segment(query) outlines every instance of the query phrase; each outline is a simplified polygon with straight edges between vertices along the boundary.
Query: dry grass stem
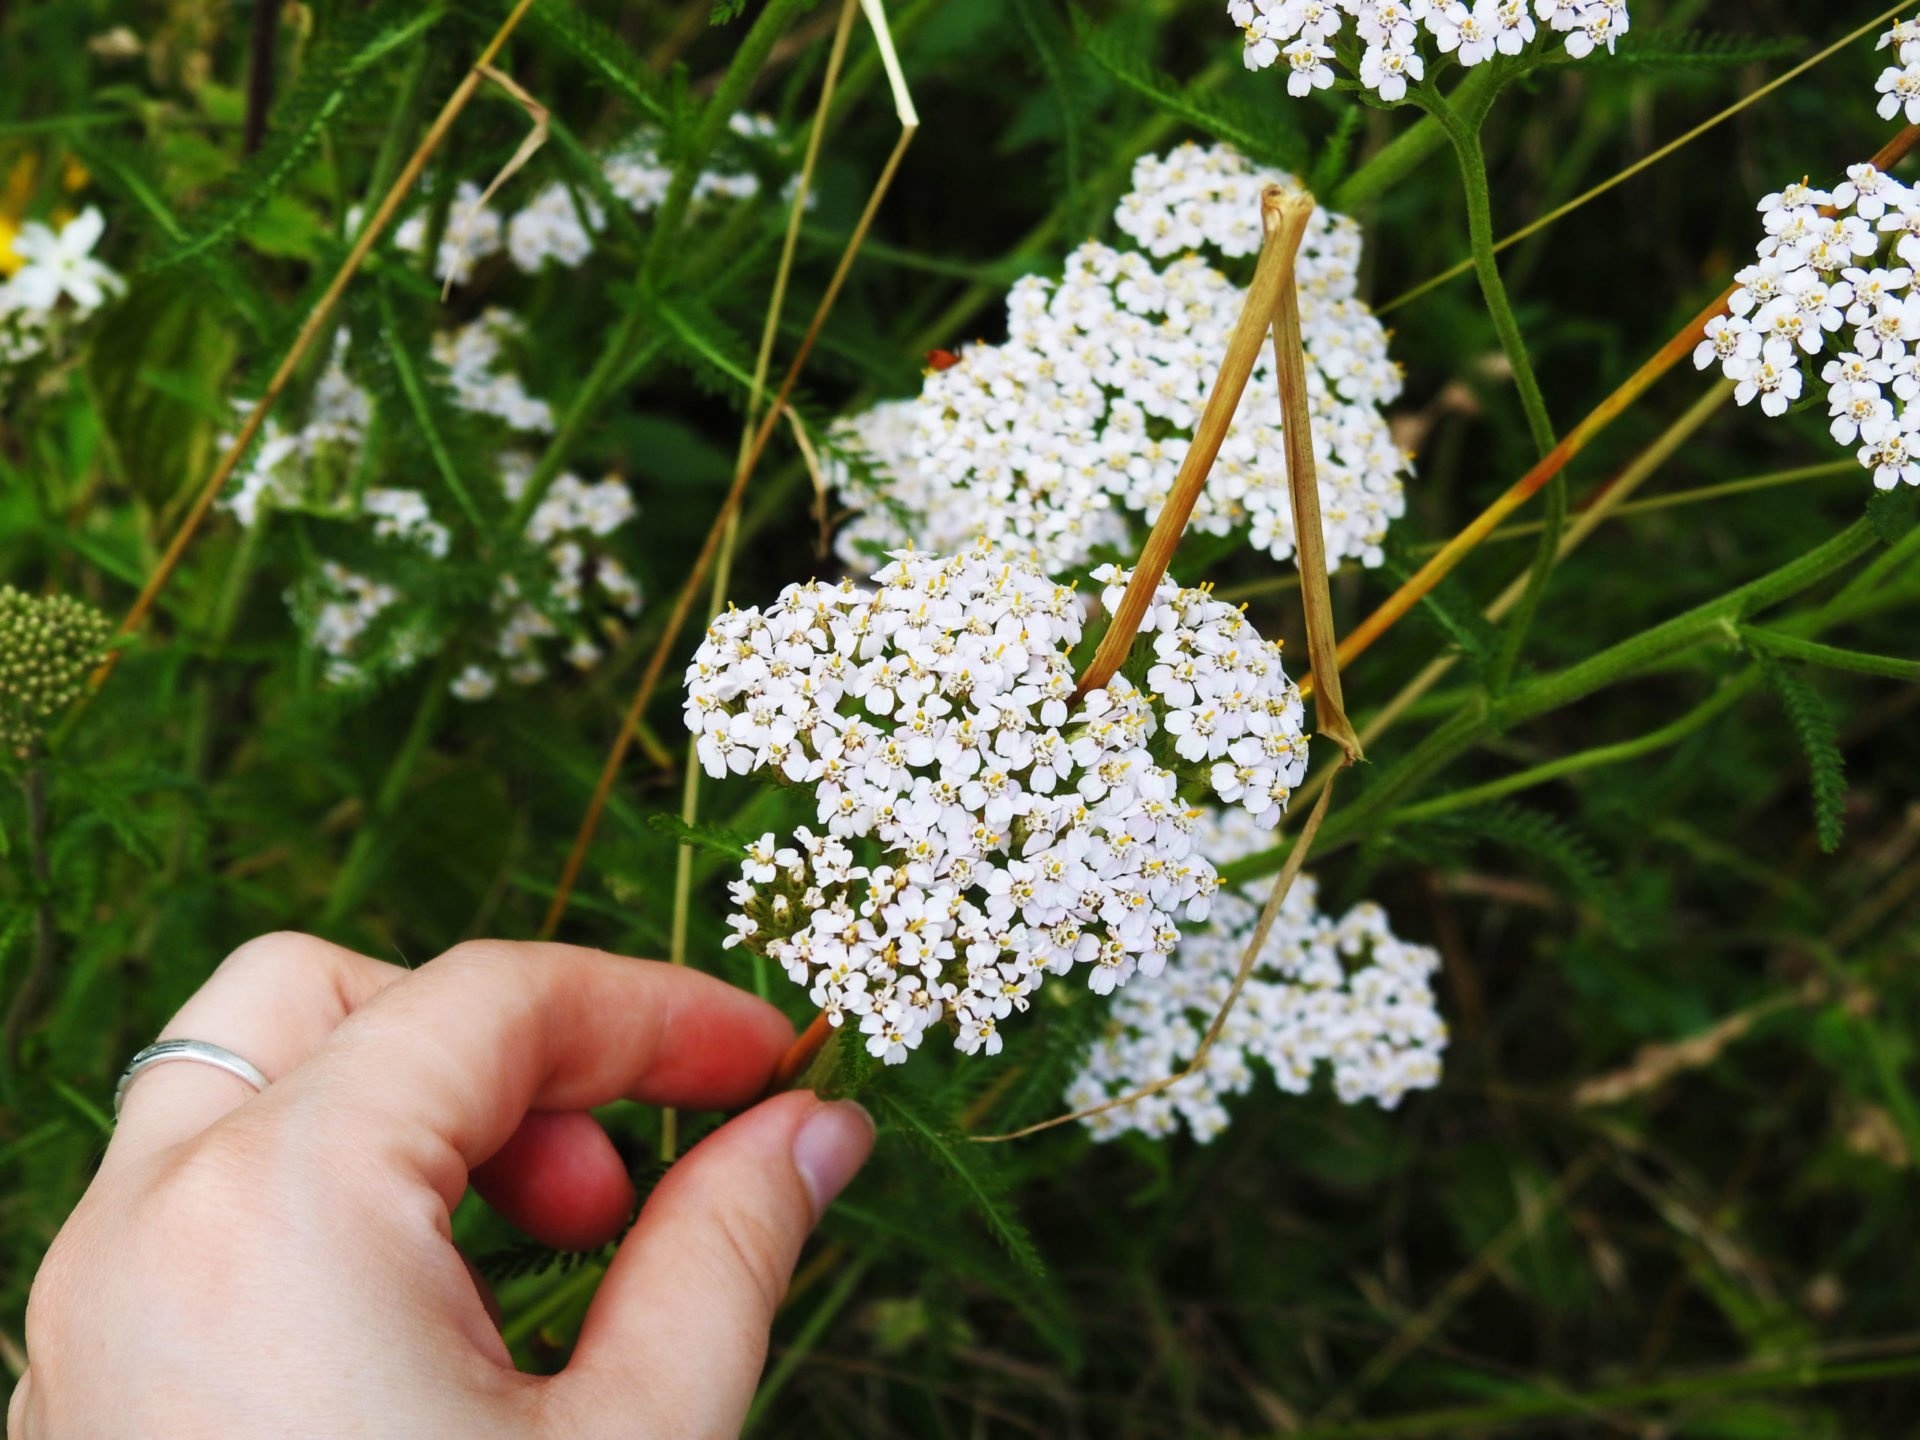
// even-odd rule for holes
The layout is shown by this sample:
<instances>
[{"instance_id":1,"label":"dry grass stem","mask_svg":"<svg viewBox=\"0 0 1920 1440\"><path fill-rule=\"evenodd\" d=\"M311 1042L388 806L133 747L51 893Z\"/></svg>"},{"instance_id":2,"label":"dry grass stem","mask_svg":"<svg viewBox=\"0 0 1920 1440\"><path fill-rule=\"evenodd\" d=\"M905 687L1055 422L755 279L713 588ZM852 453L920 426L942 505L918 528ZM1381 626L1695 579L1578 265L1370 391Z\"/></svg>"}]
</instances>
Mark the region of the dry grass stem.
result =
<instances>
[{"instance_id":1,"label":"dry grass stem","mask_svg":"<svg viewBox=\"0 0 1920 1440\"><path fill-rule=\"evenodd\" d=\"M534 0L518 0L447 101L373 213L362 228L341 267L303 323L293 343L195 499L120 626L120 634L130 636L143 626L159 597L232 474L252 444L290 379L326 328L342 295L418 180L425 167L476 92L484 74L531 7ZM112 648L89 681L96 690L110 675L127 646Z\"/></svg>"},{"instance_id":2,"label":"dry grass stem","mask_svg":"<svg viewBox=\"0 0 1920 1440\"><path fill-rule=\"evenodd\" d=\"M761 333L744 412L736 466L746 466L752 448L779 323L831 105L843 67L857 0L843 0L802 163L790 200L788 222ZM692 848L684 842L677 846L669 960L674 965L686 964L692 888ZM707 611L710 617L724 604L740 527L740 515L737 507L725 520ZM683 780L682 823L689 828L697 824L702 768L689 752ZM660 1155L664 1163L674 1160L677 1147L677 1112L670 1107L662 1112ZM789 408L787 413L797 445L817 473L817 459L799 416Z\"/></svg>"},{"instance_id":3,"label":"dry grass stem","mask_svg":"<svg viewBox=\"0 0 1920 1440\"><path fill-rule=\"evenodd\" d=\"M1076 687L1076 700L1109 682L1125 660L1156 589L1165 574L1232 421L1283 293L1293 292L1294 262L1313 201L1307 196L1305 214L1291 215L1286 225L1268 231L1234 331L1194 431L1194 437L1163 506L1135 564L1118 609Z\"/></svg>"},{"instance_id":4,"label":"dry grass stem","mask_svg":"<svg viewBox=\"0 0 1920 1440\"><path fill-rule=\"evenodd\" d=\"M508 75L488 63L474 67L517 102L526 112L532 122L531 130L472 206L464 211L452 241L455 253L463 255L474 220L502 186L528 162L546 142L549 136L550 114L547 108ZM440 297L444 303L452 288L454 267L449 265Z\"/></svg>"},{"instance_id":5,"label":"dry grass stem","mask_svg":"<svg viewBox=\"0 0 1920 1440\"><path fill-rule=\"evenodd\" d=\"M864 12L874 24L902 131L874 185L770 407L755 432L693 566L681 588L610 749L539 932L542 938L551 938L564 915L617 775L690 611L775 426L787 408L794 387L920 124L885 26L884 13L873 0L862 0Z\"/></svg>"},{"instance_id":6,"label":"dry grass stem","mask_svg":"<svg viewBox=\"0 0 1920 1440\"><path fill-rule=\"evenodd\" d=\"M1703 1069L1714 1063L1729 1046L1746 1035L1757 1022L1787 1008L1820 1003L1831 991L1824 979L1816 979L1787 994L1777 995L1730 1014L1700 1032L1678 1041L1648 1044L1640 1048L1628 1065L1617 1070L1589 1078L1575 1089L1570 1099L1577 1108L1591 1108L1616 1104L1648 1094L1681 1073Z\"/></svg>"},{"instance_id":7,"label":"dry grass stem","mask_svg":"<svg viewBox=\"0 0 1920 1440\"><path fill-rule=\"evenodd\" d=\"M1327 678L1315 700L1316 730L1342 747L1347 765L1363 760L1362 744L1345 713L1338 666L1334 659L1336 636L1328 578L1297 285L1286 283L1276 298L1272 322L1274 358L1283 417L1283 433L1304 623L1311 665ZM1291 256L1295 255L1315 206L1312 196L1300 190L1269 185L1262 195L1263 231Z\"/></svg>"}]
</instances>

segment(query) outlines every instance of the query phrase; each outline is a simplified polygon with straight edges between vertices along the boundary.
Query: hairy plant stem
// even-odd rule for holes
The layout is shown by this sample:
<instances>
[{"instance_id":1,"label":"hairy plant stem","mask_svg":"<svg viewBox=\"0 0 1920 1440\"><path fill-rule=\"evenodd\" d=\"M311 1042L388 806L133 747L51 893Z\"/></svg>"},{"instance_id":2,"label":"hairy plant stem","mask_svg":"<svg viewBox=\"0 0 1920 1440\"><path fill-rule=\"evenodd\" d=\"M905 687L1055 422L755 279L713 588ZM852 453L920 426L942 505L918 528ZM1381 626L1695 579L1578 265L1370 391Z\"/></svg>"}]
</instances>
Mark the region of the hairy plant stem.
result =
<instances>
[{"instance_id":1,"label":"hairy plant stem","mask_svg":"<svg viewBox=\"0 0 1920 1440\"><path fill-rule=\"evenodd\" d=\"M1758 680L1757 671L1750 671L1723 684L1709 698L1668 725L1630 740L1589 748L1481 785L1470 787L1393 811L1381 822L1384 829L1425 821L1476 807L1566 776L1625 762L1679 743L1752 692Z\"/></svg>"},{"instance_id":2,"label":"hairy plant stem","mask_svg":"<svg viewBox=\"0 0 1920 1440\"><path fill-rule=\"evenodd\" d=\"M1491 196L1480 132L1485 105L1462 109L1428 89L1422 102L1451 142L1459 164L1466 206L1473 263L1490 318L1509 364L1536 453L1544 457L1556 444L1552 423L1498 267L1492 221Z\"/></svg>"},{"instance_id":3,"label":"hairy plant stem","mask_svg":"<svg viewBox=\"0 0 1920 1440\"><path fill-rule=\"evenodd\" d=\"M17 1068L25 1033L38 1013L40 1000L57 967L57 932L51 882L48 842L49 821L44 765L40 756L30 756L20 780L27 820L25 838L29 881L34 891L33 914L33 950L29 966L7 1010L4 1026L5 1049L9 1064Z\"/></svg>"},{"instance_id":4,"label":"hairy plant stem","mask_svg":"<svg viewBox=\"0 0 1920 1440\"><path fill-rule=\"evenodd\" d=\"M1666 660L1715 637L1732 639L1744 618L1811 588L1866 552L1876 543L1871 525L1863 519L1775 571L1619 643L1561 671L1517 684L1499 697L1469 696L1465 704L1377 779L1356 801L1329 820L1322 847L1335 847L1373 834L1406 796L1470 748L1512 726L1570 705L1601 689L1646 672ZM1221 868L1222 881L1233 884L1271 872L1286 859L1287 847L1278 847ZM1847 593L1844 589L1826 609L1830 614Z\"/></svg>"},{"instance_id":5,"label":"hairy plant stem","mask_svg":"<svg viewBox=\"0 0 1920 1440\"><path fill-rule=\"evenodd\" d=\"M1332 191L1331 204L1336 210L1347 211L1378 197L1413 173L1438 150L1449 143L1449 136L1437 118L1428 113L1369 157ZM1466 72L1447 99L1457 112L1483 113L1504 78L1496 65L1480 65Z\"/></svg>"}]
</instances>

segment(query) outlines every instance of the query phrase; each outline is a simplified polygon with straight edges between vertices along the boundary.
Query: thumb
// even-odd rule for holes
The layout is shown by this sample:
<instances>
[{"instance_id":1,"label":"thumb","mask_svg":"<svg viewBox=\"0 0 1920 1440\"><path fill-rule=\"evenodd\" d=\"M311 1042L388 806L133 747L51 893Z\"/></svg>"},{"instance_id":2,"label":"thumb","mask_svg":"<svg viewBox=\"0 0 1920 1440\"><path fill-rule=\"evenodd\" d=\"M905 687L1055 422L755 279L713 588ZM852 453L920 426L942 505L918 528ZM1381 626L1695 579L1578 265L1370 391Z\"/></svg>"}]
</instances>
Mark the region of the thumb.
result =
<instances>
[{"instance_id":1,"label":"thumb","mask_svg":"<svg viewBox=\"0 0 1920 1440\"><path fill-rule=\"evenodd\" d=\"M622 1244L586 1316L575 1353L559 1388L573 1399L579 1434L630 1433L634 1396L643 1396L671 1434L737 1435L762 1372L771 1324L805 1239L825 1209L866 1159L874 1140L873 1121L853 1101L828 1102L798 1091L770 1099L728 1122L676 1163L651 1195L637 1224Z\"/></svg>"}]
</instances>

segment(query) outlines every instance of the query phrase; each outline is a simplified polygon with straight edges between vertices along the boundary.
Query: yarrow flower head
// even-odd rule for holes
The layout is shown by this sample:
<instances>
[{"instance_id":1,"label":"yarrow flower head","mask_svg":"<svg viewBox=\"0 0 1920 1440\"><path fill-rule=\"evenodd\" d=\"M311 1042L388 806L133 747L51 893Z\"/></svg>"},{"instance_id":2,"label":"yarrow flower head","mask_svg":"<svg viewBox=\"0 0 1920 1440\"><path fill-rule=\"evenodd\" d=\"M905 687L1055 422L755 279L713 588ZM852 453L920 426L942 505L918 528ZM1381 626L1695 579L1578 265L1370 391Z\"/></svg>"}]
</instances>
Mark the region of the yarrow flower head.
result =
<instances>
[{"instance_id":1,"label":"yarrow flower head","mask_svg":"<svg viewBox=\"0 0 1920 1440\"><path fill-rule=\"evenodd\" d=\"M1288 93L1298 98L1333 85L1334 44L1351 18L1362 49L1356 75L1362 85L1386 102L1401 101L1409 83L1423 80L1427 63L1419 48L1423 29L1437 51L1470 68L1500 55L1517 55L1534 43L1542 27L1561 38L1566 54L1577 61L1601 48L1611 53L1631 22L1625 0L1403 0L1229 0L1228 16L1243 32L1243 60L1248 70L1261 70L1285 62Z\"/></svg>"},{"instance_id":2,"label":"yarrow flower head","mask_svg":"<svg viewBox=\"0 0 1920 1440\"><path fill-rule=\"evenodd\" d=\"M1072 253L1059 280L1027 276L1009 294L1009 340L965 348L954 364L928 374L918 399L887 404L841 424L835 439L871 458L878 475L841 463L835 483L861 514L839 537L839 554L864 568L910 538L950 548L983 538L1011 554L1032 554L1054 574L1082 566L1099 546L1123 543L1129 512L1150 524L1166 501L1243 302L1245 290L1198 250L1212 250L1221 263L1244 262L1260 248L1259 196L1264 186L1291 178L1255 167L1230 148L1188 145L1135 163L1132 189L1115 212L1116 225L1141 248L1123 251L1092 241ZM1296 263L1328 561L1380 565L1387 524L1403 512L1408 458L1395 445L1381 409L1401 392L1402 374L1387 354L1387 333L1357 295L1361 237L1353 221L1316 209ZM1204 532L1224 535L1244 525L1254 546L1280 560L1292 556L1294 539L1276 376L1264 349L1190 523Z\"/></svg>"},{"instance_id":3,"label":"yarrow flower head","mask_svg":"<svg viewBox=\"0 0 1920 1440\"><path fill-rule=\"evenodd\" d=\"M949 1025L963 1053L998 1053L1001 1021L1026 1008L1045 977L1081 971L1098 994L1159 971L1179 943L1179 922L1204 918L1218 879L1192 842L1196 795L1228 795L1255 823L1274 824L1306 766L1301 704L1274 645L1260 638L1237 609L1167 581L1158 589L1135 651L1145 688L1123 676L1077 700L1071 652L1082 636L1081 600L1032 566L981 547L952 559L901 551L865 585L791 585L766 609L730 610L714 621L686 673L685 717L703 767L714 776L763 772L811 790L817 827L755 842L733 887L732 938L779 963L837 1026L852 1020L873 1056L899 1064L935 1024Z\"/></svg>"},{"instance_id":4,"label":"yarrow flower head","mask_svg":"<svg viewBox=\"0 0 1920 1440\"><path fill-rule=\"evenodd\" d=\"M1391 1110L1407 1092L1436 1085L1448 1036L1430 984L1440 962L1436 951L1396 939L1380 906L1364 902L1338 918L1319 910L1315 880L1304 873L1294 880L1246 985L1199 1070L1160 1091L1083 1119L1096 1139L1112 1139L1132 1131L1162 1138L1185 1126L1204 1143L1230 1123L1225 1098L1250 1091L1262 1066L1284 1092L1305 1094L1324 1069L1343 1104L1371 1100ZM1187 1067L1231 989L1265 902L1265 884L1222 889L1203 928L1185 937L1159 974L1138 979L1115 999L1105 1033L1094 1045L1065 1095L1071 1110L1085 1110L1165 1080ZM1196 849L1218 865L1260 850L1270 839L1240 812L1208 813L1194 829Z\"/></svg>"},{"instance_id":5,"label":"yarrow flower head","mask_svg":"<svg viewBox=\"0 0 1920 1440\"><path fill-rule=\"evenodd\" d=\"M55 718L78 698L89 673L103 658L112 627L106 617L88 605L66 596L31 596L11 586L0 587L0 754L22 759L32 753Z\"/></svg>"},{"instance_id":6,"label":"yarrow flower head","mask_svg":"<svg viewBox=\"0 0 1920 1440\"><path fill-rule=\"evenodd\" d=\"M1726 313L1711 318L1693 356L1697 368L1717 367L1735 383L1735 400L1773 417L1787 413L1816 382L1824 391L1832 439L1853 451L1881 490L1920 482L1920 408L1911 403L1920 395L1920 294L1913 269L1920 260L1920 193L1865 163L1848 167L1846 180L1829 193L1800 180L1766 196L1757 205L1764 224L1755 262L1739 271ZM1920 39L1898 44L1920 56Z\"/></svg>"}]
</instances>

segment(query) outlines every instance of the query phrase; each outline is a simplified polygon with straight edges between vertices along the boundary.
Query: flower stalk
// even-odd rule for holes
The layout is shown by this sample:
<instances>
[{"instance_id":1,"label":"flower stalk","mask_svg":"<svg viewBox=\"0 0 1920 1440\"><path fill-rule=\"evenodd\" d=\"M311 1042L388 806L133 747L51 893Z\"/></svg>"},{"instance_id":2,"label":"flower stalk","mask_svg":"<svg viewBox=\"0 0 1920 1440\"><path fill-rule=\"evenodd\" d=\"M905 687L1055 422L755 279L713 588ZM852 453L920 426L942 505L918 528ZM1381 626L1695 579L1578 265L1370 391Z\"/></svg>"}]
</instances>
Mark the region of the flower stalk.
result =
<instances>
[{"instance_id":1,"label":"flower stalk","mask_svg":"<svg viewBox=\"0 0 1920 1440\"><path fill-rule=\"evenodd\" d=\"M1433 92L1424 103L1452 143L1459 164L1467 210L1472 261L1493 327L1510 366L1536 452L1543 456L1553 448L1555 436L1549 413L1499 270L1492 221L1490 188L1479 130L1484 109L1479 106L1470 118Z\"/></svg>"}]
</instances>

